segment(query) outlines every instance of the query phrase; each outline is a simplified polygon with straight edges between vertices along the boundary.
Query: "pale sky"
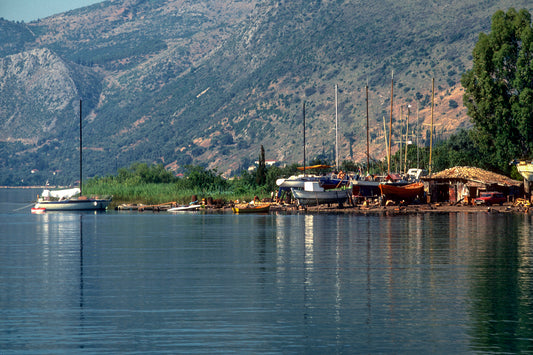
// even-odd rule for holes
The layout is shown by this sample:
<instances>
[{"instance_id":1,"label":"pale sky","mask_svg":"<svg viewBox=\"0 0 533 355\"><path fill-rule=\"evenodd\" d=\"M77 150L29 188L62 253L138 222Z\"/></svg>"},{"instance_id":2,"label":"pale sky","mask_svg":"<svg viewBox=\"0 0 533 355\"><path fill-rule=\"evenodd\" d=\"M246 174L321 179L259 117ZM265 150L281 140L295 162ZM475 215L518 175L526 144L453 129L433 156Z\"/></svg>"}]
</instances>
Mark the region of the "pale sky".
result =
<instances>
[{"instance_id":1,"label":"pale sky","mask_svg":"<svg viewBox=\"0 0 533 355\"><path fill-rule=\"evenodd\" d=\"M104 1L105 0L0 0L0 16L6 20L30 22L34 20L41 19L52 15Z\"/></svg>"}]
</instances>

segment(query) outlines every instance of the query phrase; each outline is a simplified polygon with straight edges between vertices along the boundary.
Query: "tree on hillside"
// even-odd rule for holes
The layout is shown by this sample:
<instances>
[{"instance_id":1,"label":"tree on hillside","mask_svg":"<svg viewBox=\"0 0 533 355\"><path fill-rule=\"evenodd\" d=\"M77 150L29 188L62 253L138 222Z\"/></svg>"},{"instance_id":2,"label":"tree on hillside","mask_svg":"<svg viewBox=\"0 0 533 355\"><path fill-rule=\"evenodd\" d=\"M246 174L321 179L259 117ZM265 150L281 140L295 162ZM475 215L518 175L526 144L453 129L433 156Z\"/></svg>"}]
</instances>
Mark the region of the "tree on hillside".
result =
<instances>
[{"instance_id":1,"label":"tree on hillside","mask_svg":"<svg viewBox=\"0 0 533 355\"><path fill-rule=\"evenodd\" d=\"M263 145L261 145L261 149L259 158L258 162L258 166L256 170L256 176L255 174L256 184L257 186L261 186L265 184L266 182L266 170L265 153Z\"/></svg>"},{"instance_id":2,"label":"tree on hillside","mask_svg":"<svg viewBox=\"0 0 533 355\"><path fill-rule=\"evenodd\" d=\"M473 68L463 75L461 82L465 90L464 102L474 125L474 135L481 153L486 157L487 166L508 173L510 169L508 163L512 159L522 157L531 157L533 153L533 33L530 13L523 9L518 12L512 8L507 12L499 11L492 16L491 30L489 34L481 33L473 51Z\"/></svg>"}]
</instances>

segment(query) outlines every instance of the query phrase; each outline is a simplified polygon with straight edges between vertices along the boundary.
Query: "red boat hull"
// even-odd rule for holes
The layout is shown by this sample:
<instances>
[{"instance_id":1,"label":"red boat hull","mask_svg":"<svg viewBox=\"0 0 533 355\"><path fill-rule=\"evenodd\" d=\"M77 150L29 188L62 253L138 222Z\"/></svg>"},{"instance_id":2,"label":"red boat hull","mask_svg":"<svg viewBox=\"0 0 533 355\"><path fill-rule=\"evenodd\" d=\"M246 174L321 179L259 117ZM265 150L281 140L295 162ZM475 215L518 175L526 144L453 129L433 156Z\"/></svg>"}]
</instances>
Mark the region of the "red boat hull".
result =
<instances>
[{"instance_id":1,"label":"red boat hull","mask_svg":"<svg viewBox=\"0 0 533 355\"><path fill-rule=\"evenodd\" d=\"M423 183L415 183L401 186L385 184L380 184L379 187L381 191L382 195L386 195L386 198L391 199L412 200L418 197L422 197L424 191L424 187Z\"/></svg>"}]
</instances>

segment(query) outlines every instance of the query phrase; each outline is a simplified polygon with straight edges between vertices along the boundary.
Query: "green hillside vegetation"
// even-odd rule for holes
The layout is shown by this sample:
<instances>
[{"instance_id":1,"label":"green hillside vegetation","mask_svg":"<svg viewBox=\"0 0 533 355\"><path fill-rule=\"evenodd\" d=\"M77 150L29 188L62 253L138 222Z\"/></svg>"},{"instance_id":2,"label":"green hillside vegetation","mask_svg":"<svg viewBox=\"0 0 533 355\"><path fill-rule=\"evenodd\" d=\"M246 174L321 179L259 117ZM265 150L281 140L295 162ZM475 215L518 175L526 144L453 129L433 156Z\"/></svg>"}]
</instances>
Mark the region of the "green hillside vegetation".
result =
<instances>
[{"instance_id":1,"label":"green hillside vegetation","mask_svg":"<svg viewBox=\"0 0 533 355\"><path fill-rule=\"evenodd\" d=\"M437 123L436 136L443 139L475 124L466 116L460 82L462 75L472 67L472 52L480 32L490 32L490 18L498 10L512 6L533 10L527 1L488 1L481 4L472 0L444 4L434 1L370 2L350 1L328 2L303 0L287 1L197 1L194 5L173 0L159 1L122 1L106 2L27 24L0 21L0 32L7 35L0 44L0 81L0 184L70 184L78 179L78 101L83 98L84 167L85 177L115 175L121 169L137 162L162 166L174 174L186 172L188 166L201 166L229 177L240 173L256 160L258 147L264 146L266 159L290 165L302 162L301 102L308 103L307 152L311 159L334 160L334 85L339 84L340 159L357 164L366 161L366 117L364 87L368 82L370 89L370 117L371 157L379 162L384 160L383 118L390 115L391 74L394 70L394 143L399 139L405 119L400 112L412 104L411 119L420 114L419 147L427 150L429 134L431 79L436 79L435 119Z\"/></svg>"}]
</instances>

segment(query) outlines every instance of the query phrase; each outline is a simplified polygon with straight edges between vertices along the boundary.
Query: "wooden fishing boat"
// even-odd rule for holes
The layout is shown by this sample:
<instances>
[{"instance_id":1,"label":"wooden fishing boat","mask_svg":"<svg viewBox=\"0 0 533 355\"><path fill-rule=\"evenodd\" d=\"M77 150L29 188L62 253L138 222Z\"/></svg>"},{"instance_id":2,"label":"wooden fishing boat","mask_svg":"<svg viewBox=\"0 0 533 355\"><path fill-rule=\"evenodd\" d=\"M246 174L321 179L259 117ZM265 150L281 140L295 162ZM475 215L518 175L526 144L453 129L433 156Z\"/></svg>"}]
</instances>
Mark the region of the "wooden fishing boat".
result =
<instances>
[{"instance_id":1,"label":"wooden fishing boat","mask_svg":"<svg viewBox=\"0 0 533 355\"><path fill-rule=\"evenodd\" d=\"M263 206L253 206L237 207L239 206L232 207L233 212L236 213L268 213L270 209L270 205L267 205Z\"/></svg>"},{"instance_id":2,"label":"wooden fishing boat","mask_svg":"<svg viewBox=\"0 0 533 355\"><path fill-rule=\"evenodd\" d=\"M415 183L406 185L384 184L380 184L379 186L382 195L384 195L388 199L408 200L412 200L418 197L421 198L424 192L424 184L419 182L420 183Z\"/></svg>"}]
</instances>

